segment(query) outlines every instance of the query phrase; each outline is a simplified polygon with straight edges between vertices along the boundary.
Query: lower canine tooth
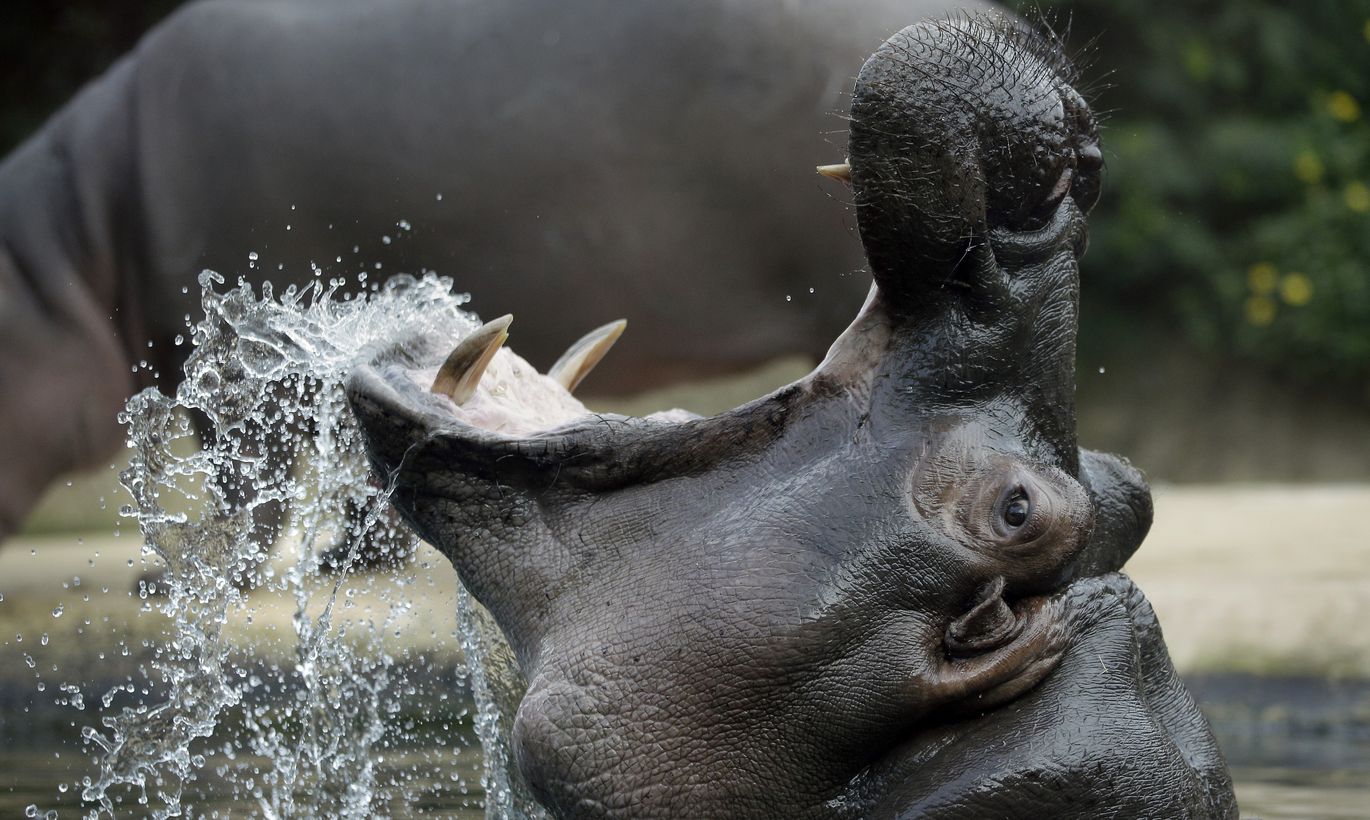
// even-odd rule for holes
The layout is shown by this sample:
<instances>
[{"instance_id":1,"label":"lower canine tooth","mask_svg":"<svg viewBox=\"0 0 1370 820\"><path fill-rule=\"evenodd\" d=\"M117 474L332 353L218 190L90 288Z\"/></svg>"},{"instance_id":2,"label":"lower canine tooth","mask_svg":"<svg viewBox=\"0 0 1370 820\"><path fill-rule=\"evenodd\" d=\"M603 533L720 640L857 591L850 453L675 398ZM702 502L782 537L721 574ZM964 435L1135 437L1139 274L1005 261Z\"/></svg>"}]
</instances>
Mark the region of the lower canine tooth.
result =
<instances>
[{"instance_id":1,"label":"lower canine tooth","mask_svg":"<svg viewBox=\"0 0 1370 820\"><path fill-rule=\"evenodd\" d=\"M548 376L559 383L569 391L573 391L578 384L587 376L618 339L626 327L626 320L621 319L602 326L592 331L573 344L548 371Z\"/></svg>"},{"instance_id":2,"label":"lower canine tooth","mask_svg":"<svg viewBox=\"0 0 1370 820\"><path fill-rule=\"evenodd\" d=\"M430 390L435 393L446 395L459 405L467 401L474 394L480 380L494 356L508 337L508 328L512 321L512 315L506 315L486 323L457 344L441 366Z\"/></svg>"}]
</instances>

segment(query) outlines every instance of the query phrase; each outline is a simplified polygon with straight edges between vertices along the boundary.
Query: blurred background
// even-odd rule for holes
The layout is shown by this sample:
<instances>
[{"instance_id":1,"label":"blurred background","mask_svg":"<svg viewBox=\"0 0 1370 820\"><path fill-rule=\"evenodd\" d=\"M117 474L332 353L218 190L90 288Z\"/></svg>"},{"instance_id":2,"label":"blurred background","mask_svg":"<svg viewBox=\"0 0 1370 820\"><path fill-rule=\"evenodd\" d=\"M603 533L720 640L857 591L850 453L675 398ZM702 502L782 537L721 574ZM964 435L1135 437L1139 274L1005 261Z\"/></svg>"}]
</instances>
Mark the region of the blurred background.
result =
<instances>
[{"instance_id":1,"label":"blurred background","mask_svg":"<svg viewBox=\"0 0 1370 820\"><path fill-rule=\"evenodd\" d=\"M1018 11L1070 30L1067 43L1080 61L1092 106L1105 117L1106 193L1091 220L1091 247L1085 259L1080 354L1081 439L1091 446L1126 453L1163 481L1341 481L1370 479L1370 198L1370 124L1361 106L1370 104L1370 2L1327 0L1297 6L1258 0L1233 1L1050 0L1018 6ZM142 33L180 5L176 0L115 3L67 0L59 3L7 2L0 34L0 154L10 151L78 90L134 45Z\"/></svg>"},{"instance_id":2,"label":"blurred background","mask_svg":"<svg viewBox=\"0 0 1370 820\"><path fill-rule=\"evenodd\" d=\"M1045 0L1017 10L1054 21L1084 66L1086 96L1103 116L1107 177L1084 262L1079 372L1081 443L1127 455L1157 483L1157 529L1130 568L1158 608L1178 666L1199 694L1248 784L1242 797L1269 817L1370 816L1370 573L1370 381L1370 1L1320 0L1296 4L1261 0ZM8 152L180 3L65 0L6 3L0 15L0 156ZM0 550L0 590L29 570L15 567L33 551L70 549L76 532L110 533L121 494L107 469L74 478L52 492L16 542ZM808 362L783 360L747 379L691 386L607 405L625 411L676 404L705 411L735 404L806 370ZM23 723L12 711L0 721L12 738ZM20 619L12 602L0 604L0 623ZM23 791L25 784L0 781L0 790Z\"/></svg>"}]
</instances>

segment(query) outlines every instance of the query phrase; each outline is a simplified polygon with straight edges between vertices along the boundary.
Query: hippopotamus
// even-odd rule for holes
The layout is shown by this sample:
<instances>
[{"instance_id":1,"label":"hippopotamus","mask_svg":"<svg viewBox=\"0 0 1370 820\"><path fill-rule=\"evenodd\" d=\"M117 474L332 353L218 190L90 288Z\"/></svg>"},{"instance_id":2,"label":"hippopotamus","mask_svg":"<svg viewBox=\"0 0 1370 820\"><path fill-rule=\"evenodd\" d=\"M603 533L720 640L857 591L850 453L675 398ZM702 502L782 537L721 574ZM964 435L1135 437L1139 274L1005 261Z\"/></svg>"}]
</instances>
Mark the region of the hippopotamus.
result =
<instances>
[{"instance_id":1,"label":"hippopotamus","mask_svg":"<svg viewBox=\"0 0 1370 820\"><path fill-rule=\"evenodd\" d=\"M612 332L593 333L547 376L501 347L518 324L503 316L459 341L409 337L376 352L346 385L374 468L404 520L448 558L508 641L524 683L510 732L516 767L542 807L557 817L954 818L1237 817L1230 777L1207 722L1173 671L1152 609L1121 568L1148 532L1153 510L1145 478L1124 459L1078 447L1073 396L1079 269L1103 168L1096 122L1057 43L997 16L917 24L892 36L861 67L852 97L847 159L823 173L848 181L873 282L864 305L811 374L762 398L710 418L672 410L640 418L591 413L566 391L567 376L604 351Z\"/></svg>"},{"instance_id":2,"label":"hippopotamus","mask_svg":"<svg viewBox=\"0 0 1370 820\"><path fill-rule=\"evenodd\" d=\"M135 51L90 85L0 165L0 422L7 454L0 462L0 540L20 525L44 487L63 472L102 463L124 440L114 417L127 396L154 380L175 382L187 348L174 342L198 310L196 276L204 268L279 285L346 275L353 287L398 271L434 270L452 277L485 316L520 311L521 350L544 367L589 322L633 315L636 340L589 388L616 394L692 376L727 373L794 352L818 356L862 300L860 244L822 195L810 167L829 153L853 67L886 35L913 18L984 6L979 0L654 0L649 4L608 0L346 0L255 3L214 0L189 4L147 35Z\"/></svg>"}]
</instances>

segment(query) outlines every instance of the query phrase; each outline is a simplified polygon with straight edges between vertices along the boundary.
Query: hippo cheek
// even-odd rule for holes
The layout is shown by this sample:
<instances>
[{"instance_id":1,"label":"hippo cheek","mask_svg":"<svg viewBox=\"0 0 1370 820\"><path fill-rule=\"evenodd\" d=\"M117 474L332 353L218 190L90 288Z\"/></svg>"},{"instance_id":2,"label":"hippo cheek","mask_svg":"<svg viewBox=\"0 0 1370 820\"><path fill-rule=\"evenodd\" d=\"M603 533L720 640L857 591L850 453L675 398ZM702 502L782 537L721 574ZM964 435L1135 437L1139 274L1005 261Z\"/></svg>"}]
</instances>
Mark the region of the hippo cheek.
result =
<instances>
[{"instance_id":1,"label":"hippo cheek","mask_svg":"<svg viewBox=\"0 0 1370 820\"><path fill-rule=\"evenodd\" d=\"M776 556L767 581L746 573L726 577L714 570L715 591L694 596L694 609L686 614L669 586L694 587L696 570L674 567L664 588L654 572L637 577L648 602L613 600L611 618L588 602L606 597L593 592L561 604L557 610L580 613L579 622L562 618L540 641L551 650L529 668L529 687L514 725L514 747L521 771L546 805L583 807L594 816L680 816L688 805L703 816L725 807L741 816L803 816L814 805L837 799L864 768L888 765L882 760L925 724L993 709L1032 689L1056 667L1066 636L1055 604L1042 596L1005 603L1002 582L992 589L995 605L1008 611L996 619L985 601L954 623L957 640L946 634L942 619L919 609L870 610L868 603L843 602L817 616L815 603L833 584L804 585L805 573L783 576L784 559ZM745 603L719 591L734 583L750 587ZM620 630L607 623L632 624Z\"/></svg>"}]
</instances>

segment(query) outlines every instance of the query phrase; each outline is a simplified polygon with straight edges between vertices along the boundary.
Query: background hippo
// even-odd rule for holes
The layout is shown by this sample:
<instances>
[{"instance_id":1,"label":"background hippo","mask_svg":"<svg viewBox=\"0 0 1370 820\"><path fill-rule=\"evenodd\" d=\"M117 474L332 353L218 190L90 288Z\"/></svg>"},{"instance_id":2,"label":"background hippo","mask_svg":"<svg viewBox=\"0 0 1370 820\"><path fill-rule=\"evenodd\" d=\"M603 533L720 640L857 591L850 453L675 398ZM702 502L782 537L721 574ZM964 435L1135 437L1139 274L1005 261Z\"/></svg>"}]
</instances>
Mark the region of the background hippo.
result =
<instances>
[{"instance_id":1,"label":"background hippo","mask_svg":"<svg viewBox=\"0 0 1370 820\"><path fill-rule=\"evenodd\" d=\"M1121 459L1077 449L1073 401L1079 258L1086 245L1085 214L1097 200L1102 167L1096 125L1057 46L992 17L910 27L889 40L863 67L853 97L848 169L860 231L875 283L858 317L809 377L715 418L590 415L556 383L501 352L503 319L446 352L435 339L412 339L354 374L348 388L374 463L405 518L446 555L507 636L527 685L512 728L515 756L528 785L553 815L571 817L919 817L1054 816L1236 817L1229 776L1204 719L1174 674L1149 605L1119 569L1150 527L1150 496L1142 477ZM511 379L526 382L519 407Z\"/></svg>"},{"instance_id":2,"label":"background hippo","mask_svg":"<svg viewBox=\"0 0 1370 820\"><path fill-rule=\"evenodd\" d=\"M832 153L852 69L883 37L914 19L980 4L943 0L686 1L540 0L337 2L206 2L180 10L0 165L0 426L7 454L0 466L0 538L13 531L54 476L108 457L123 438L113 417L125 398L154 372L174 378L183 350L172 343L197 305L195 277L202 268L275 281L309 281L315 262L326 275L433 269L452 276L485 316L520 310L523 351L544 366L591 323L632 314L635 342L595 387L613 391L743 367L794 351L817 355L861 300L859 248L839 209L824 201L811 168ZM803 311L785 298L815 290Z\"/></svg>"}]
</instances>

